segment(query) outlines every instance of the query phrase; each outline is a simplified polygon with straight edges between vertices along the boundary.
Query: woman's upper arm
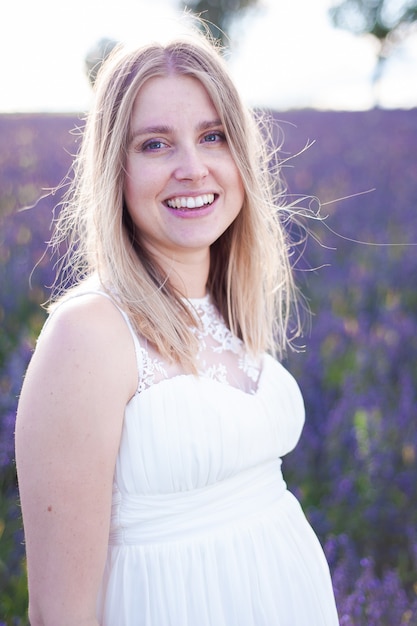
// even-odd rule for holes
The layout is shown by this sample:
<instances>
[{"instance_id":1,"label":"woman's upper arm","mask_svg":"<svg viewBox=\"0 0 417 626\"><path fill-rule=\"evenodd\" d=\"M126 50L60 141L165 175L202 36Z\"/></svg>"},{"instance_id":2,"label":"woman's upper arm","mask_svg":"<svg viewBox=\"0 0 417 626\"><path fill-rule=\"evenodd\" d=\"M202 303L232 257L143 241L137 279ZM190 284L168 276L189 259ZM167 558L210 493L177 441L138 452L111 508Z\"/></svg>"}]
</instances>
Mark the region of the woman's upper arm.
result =
<instances>
[{"instance_id":1,"label":"woman's upper arm","mask_svg":"<svg viewBox=\"0 0 417 626\"><path fill-rule=\"evenodd\" d=\"M127 327L120 314L111 303L98 296L81 298L73 304L66 305L53 316L40 341L27 371L19 403L16 427L16 457L27 553L30 602L33 623L52 624L95 624L95 605L107 551L113 477L125 406L132 393L135 378L134 351Z\"/></svg>"}]
</instances>

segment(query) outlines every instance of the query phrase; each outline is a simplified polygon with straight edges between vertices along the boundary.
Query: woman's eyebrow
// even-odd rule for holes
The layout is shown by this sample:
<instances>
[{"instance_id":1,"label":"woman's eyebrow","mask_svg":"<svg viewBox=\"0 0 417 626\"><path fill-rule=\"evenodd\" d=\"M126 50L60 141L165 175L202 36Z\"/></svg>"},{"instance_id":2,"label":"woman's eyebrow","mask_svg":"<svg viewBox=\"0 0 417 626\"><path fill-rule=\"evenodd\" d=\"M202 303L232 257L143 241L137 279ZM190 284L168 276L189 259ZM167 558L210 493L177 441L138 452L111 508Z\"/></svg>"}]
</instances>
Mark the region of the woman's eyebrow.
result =
<instances>
[{"instance_id":1,"label":"woman's eyebrow","mask_svg":"<svg viewBox=\"0 0 417 626\"><path fill-rule=\"evenodd\" d=\"M166 125L153 125L146 127L137 129L131 134L130 138L130 142L141 136L150 135L157 135L170 134L174 132L174 128L170 126ZM200 122L197 126L196 130L199 132L215 127L222 126L222 123L220 119L214 119Z\"/></svg>"},{"instance_id":2,"label":"woman's eyebrow","mask_svg":"<svg viewBox=\"0 0 417 626\"><path fill-rule=\"evenodd\" d=\"M222 123L220 119L214 119L216 120L204 121L198 124L197 129L199 131L203 131L212 128L220 126L222 126Z\"/></svg>"},{"instance_id":3,"label":"woman's eyebrow","mask_svg":"<svg viewBox=\"0 0 417 626\"><path fill-rule=\"evenodd\" d=\"M170 134L173 130L173 128L169 126L165 125L159 125L155 126L152 126L141 128L136 129L138 130L133 131L130 137L130 141L132 141L138 137L147 135Z\"/></svg>"}]
</instances>

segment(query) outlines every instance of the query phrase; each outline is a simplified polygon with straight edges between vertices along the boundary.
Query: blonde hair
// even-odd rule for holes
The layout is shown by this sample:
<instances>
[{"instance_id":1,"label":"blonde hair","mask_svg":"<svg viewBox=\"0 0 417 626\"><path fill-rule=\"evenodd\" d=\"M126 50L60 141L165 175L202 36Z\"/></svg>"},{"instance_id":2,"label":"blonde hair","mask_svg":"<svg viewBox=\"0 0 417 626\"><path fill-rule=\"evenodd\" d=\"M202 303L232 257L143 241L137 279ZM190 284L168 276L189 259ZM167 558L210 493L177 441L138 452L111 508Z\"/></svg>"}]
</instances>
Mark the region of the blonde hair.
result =
<instances>
[{"instance_id":1,"label":"blonde hair","mask_svg":"<svg viewBox=\"0 0 417 626\"><path fill-rule=\"evenodd\" d=\"M74 166L74 178L60 211L53 241L58 247L65 239L68 243L67 253L61 258L60 269L66 280L81 283L92 274L97 274L103 286L114 293L128 314L138 333L149 340L163 357L176 360L187 370L195 371L196 337L189 328L196 322L166 276L134 235L134 229L123 201L123 188L132 109L136 97L147 80L155 76L184 75L198 79L207 91L222 122L229 147L241 176L245 192L242 210L224 234L212 245L208 290L230 329L244 341L249 351L256 356L266 350L282 356L290 340L289 335L297 335L299 330L296 292L290 262L290 244L283 221L287 216L278 174L271 170L267 152L268 137L262 131L260 121L244 107L218 50L206 38L178 39L166 45L152 44L133 51L115 49L100 69L96 84L95 102L87 119L82 145ZM294 330L288 332L292 309L296 311Z\"/></svg>"}]
</instances>

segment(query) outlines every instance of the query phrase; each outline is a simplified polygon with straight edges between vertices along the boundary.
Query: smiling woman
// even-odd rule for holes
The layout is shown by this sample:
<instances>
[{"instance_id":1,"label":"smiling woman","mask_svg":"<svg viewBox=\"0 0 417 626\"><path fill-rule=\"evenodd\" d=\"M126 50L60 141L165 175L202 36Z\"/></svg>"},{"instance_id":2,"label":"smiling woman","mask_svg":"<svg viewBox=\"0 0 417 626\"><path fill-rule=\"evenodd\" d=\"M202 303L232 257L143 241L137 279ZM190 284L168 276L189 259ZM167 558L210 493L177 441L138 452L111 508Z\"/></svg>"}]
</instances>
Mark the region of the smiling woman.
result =
<instances>
[{"instance_id":1,"label":"smiling woman","mask_svg":"<svg viewBox=\"0 0 417 626\"><path fill-rule=\"evenodd\" d=\"M134 139L130 144L127 156L124 198L136 232L136 237L170 274L170 280L185 296L200 297L205 295L210 263L210 248L235 220L243 205L244 193L242 180L225 138L223 127L206 90L195 77L170 75L149 79L139 91L132 110L132 126ZM181 276L181 266L190 262L201 271L201 283L191 294Z\"/></svg>"},{"instance_id":2,"label":"smiling woman","mask_svg":"<svg viewBox=\"0 0 417 626\"><path fill-rule=\"evenodd\" d=\"M82 148L74 167L74 181L58 220L55 244L68 237L69 253L62 261L63 279L71 272L77 284L61 293L53 304L26 375L20 399L16 429L16 454L26 540L31 626L169 626L269 626L276 624L335 626L338 622L328 567L319 542L283 479L280 458L296 446L304 421L303 401L297 384L276 358L291 342L290 315L295 305L294 335L299 328L290 260L290 245L282 221L282 197L274 198L264 139L254 117L243 106L218 51L197 35L163 46L154 44L132 51L116 50L101 69L96 85L95 103L87 122Z\"/></svg>"}]
</instances>

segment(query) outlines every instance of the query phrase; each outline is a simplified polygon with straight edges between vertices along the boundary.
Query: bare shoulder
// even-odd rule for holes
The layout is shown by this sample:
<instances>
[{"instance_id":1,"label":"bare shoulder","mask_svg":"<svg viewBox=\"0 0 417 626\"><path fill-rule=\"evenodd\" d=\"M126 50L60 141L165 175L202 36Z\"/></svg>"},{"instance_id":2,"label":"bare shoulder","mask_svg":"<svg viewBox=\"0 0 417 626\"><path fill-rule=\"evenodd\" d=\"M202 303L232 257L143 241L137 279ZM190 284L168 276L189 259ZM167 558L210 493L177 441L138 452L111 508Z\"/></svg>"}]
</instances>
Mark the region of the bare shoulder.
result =
<instances>
[{"instance_id":1,"label":"bare shoulder","mask_svg":"<svg viewBox=\"0 0 417 626\"><path fill-rule=\"evenodd\" d=\"M53 314L41 335L27 371L20 395L17 418L17 447L28 449L29 441L37 441L41 450L59 450L62 458L69 447L74 451L93 434L96 441L99 434L103 452L107 450L108 458L114 458L121 429L126 405L136 390L137 372L135 353L132 337L123 316L110 300L100 295L82 295L60 305Z\"/></svg>"},{"instance_id":2,"label":"bare shoulder","mask_svg":"<svg viewBox=\"0 0 417 626\"><path fill-rule=\"evenodd\" d=\"M83 294L61 303L53 313L42 333L35 351L35 360L49 362L51 367L59 363L60 368L71 368L73 375L78 371L82 375L93 369L97 378L110 376L123 387L126 394L131 397L137 388L137 370L134 345L129 328L120 311L110 299L100 294Z\"/></svg>"},{"instance_id":3,"label":"bare shoulder","mask_svg":"<svg viewBox=\"0 0 417 626\"><path fill-rule=\"evenodd\" d=\"M101 294L88 293L77 295L60 303L52 313L41 338L62 334L62 340L70 333L68 339L72 341L84 335L91 336L91 341L105 339L106 334L110 335L119 334L121 339L130 335L125 320L115 304L108 298Z\"/></svg>"}]
</instances>

